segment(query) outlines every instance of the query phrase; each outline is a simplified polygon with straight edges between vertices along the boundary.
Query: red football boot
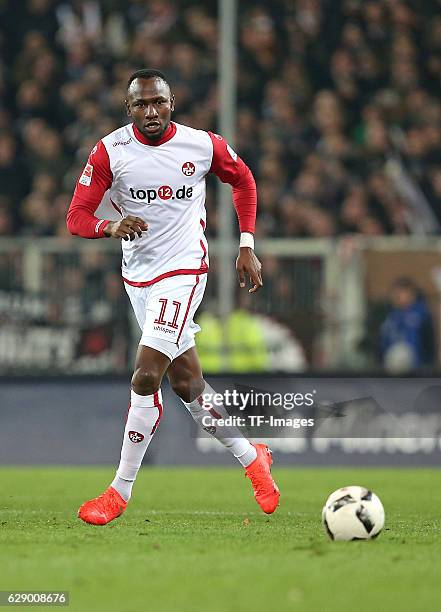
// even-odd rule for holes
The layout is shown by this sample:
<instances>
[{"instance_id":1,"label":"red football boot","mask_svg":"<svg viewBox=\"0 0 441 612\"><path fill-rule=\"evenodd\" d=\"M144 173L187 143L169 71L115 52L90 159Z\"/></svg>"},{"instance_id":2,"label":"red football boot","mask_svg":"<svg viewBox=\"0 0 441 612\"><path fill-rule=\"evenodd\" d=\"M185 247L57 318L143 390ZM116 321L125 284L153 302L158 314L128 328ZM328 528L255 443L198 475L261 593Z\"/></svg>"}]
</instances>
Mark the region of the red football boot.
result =
<instances>
[{"instance_id":1,"label":"red football boot","mask_svg":"<svg viewBox=\"0 0 441 612\"><path fill-rule=\"evenodd\" d=\"M87 523L95 525L105 525L119 516L126 510L127 503L113 487L109 487L103 494L82 504L78 511L78 517Z\"/></svg>"},{"instance_id":2,"label":"red football boot","mask_svg":"<svg viewBox=\"0 0 441 612\"><path fill-rule=\"evenodd\" d=\"M249 466L245 468L245 476L250 478L254 491L254 495L257 502L261 508L265 513L270 514L274 512L278 505L280 496L279 490L271 475L270 468L272 461L271 452L266 444L253 444L257 452L257 457Z\"/></svg>"}]
</instances>

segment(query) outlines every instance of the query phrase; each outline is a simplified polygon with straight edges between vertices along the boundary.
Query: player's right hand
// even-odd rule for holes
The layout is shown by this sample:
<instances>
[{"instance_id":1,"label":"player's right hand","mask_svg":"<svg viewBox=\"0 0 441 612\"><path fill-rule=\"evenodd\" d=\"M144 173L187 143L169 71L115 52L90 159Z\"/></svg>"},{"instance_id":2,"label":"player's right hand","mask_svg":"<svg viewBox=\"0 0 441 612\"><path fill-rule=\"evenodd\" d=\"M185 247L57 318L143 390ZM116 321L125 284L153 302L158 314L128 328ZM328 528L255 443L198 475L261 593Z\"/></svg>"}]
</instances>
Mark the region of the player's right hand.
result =
<instances>
[{"instance_id":1,"label":"player's right hand","mask_svg":"<svg viewBox=\"0 0 441 612\"><path fill-rule=\"evenodd\" d=\"M118 239L128 240L133 241L137 234L140 238L142 236L142 232L148 230L148 224L139 217L129 215L118 221L109 222L104 229L103 232L106 236Z\"/></svg>"}]
</instances>

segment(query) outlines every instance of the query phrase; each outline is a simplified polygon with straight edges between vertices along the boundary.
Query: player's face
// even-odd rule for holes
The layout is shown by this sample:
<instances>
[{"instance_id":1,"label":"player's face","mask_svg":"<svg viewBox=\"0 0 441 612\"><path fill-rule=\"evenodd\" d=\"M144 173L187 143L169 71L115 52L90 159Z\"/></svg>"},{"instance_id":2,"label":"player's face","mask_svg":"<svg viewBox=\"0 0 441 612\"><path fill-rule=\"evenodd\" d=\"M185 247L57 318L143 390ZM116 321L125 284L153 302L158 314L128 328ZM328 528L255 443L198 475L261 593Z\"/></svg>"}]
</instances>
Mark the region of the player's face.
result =
<instances>
[{"instance_id":1,"label":"player's face","mask_svg":"<svg viewBox=\"0 0 441 612\"><path fill-rule=\"evenodd\" d=\"M174 109L174 96L172 95L168 86L162 79L156 77L147 79L140 78L134 80L131 84L127 95L126 106L128 116L132 118L136 126L147 139L154 141L160 139L168 126L171 118L171 113Z\"/></svg>"}]
</instances>

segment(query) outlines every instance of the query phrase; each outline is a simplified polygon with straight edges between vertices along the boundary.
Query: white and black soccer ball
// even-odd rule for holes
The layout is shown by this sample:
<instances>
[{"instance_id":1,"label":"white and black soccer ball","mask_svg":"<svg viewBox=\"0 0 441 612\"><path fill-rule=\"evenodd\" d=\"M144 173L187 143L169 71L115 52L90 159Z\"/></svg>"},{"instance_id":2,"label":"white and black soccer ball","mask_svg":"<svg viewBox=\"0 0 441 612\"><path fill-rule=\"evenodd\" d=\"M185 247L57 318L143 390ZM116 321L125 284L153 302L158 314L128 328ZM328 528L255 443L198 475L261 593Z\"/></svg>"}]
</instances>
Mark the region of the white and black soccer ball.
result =
<instances>
[{"instance_id":1,"label":"white and black soccer ball","mask_svg":"<svg viewBox=\"0 0 441 612\"><path fill-rule=\"evenodd\" d=\"M385 517L383 505L377 495L368 489L358 486L347 486L334 491L327 500L322 510L322 521L325 529L330 538L334 540L365 540L377 537L383 528Z\"/></svg>"}]
</instances>

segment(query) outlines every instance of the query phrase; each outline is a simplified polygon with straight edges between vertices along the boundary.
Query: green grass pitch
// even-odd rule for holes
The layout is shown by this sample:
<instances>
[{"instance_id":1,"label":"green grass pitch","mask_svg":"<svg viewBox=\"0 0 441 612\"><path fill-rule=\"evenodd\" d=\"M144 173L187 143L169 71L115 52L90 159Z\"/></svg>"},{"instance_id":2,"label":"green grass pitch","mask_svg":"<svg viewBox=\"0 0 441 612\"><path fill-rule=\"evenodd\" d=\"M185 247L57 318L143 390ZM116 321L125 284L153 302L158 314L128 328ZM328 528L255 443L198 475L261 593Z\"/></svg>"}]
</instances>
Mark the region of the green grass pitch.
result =
<instances>
[{"instance_id":1,"label":"green grass pitch","mask_svg":"<svg viewBox=\"0 0 441 612\"><path fill-rule=\"evenodd\" d=\"M136 612L149 609L158 612L243 612L247 610L273 612L289 610L329 612L347 610L401 612L440 609L441 594L441 471L425 469L273 469L283 494L279 510L271 517L262 514L253 500L249 481L244 478L241 469L145 468L140 473L131 503L124 515L106 527L87 526L75 517L79 503L101 492L114 475L110 468L0 468L0 590L69 590L71 611ZM374 489L383 501L386 512L386 528L376 541L339 543L329 541L323 532L320 519L322 505L330 491L347 484L360 484Z\"/></svg>"}]
</instances>

